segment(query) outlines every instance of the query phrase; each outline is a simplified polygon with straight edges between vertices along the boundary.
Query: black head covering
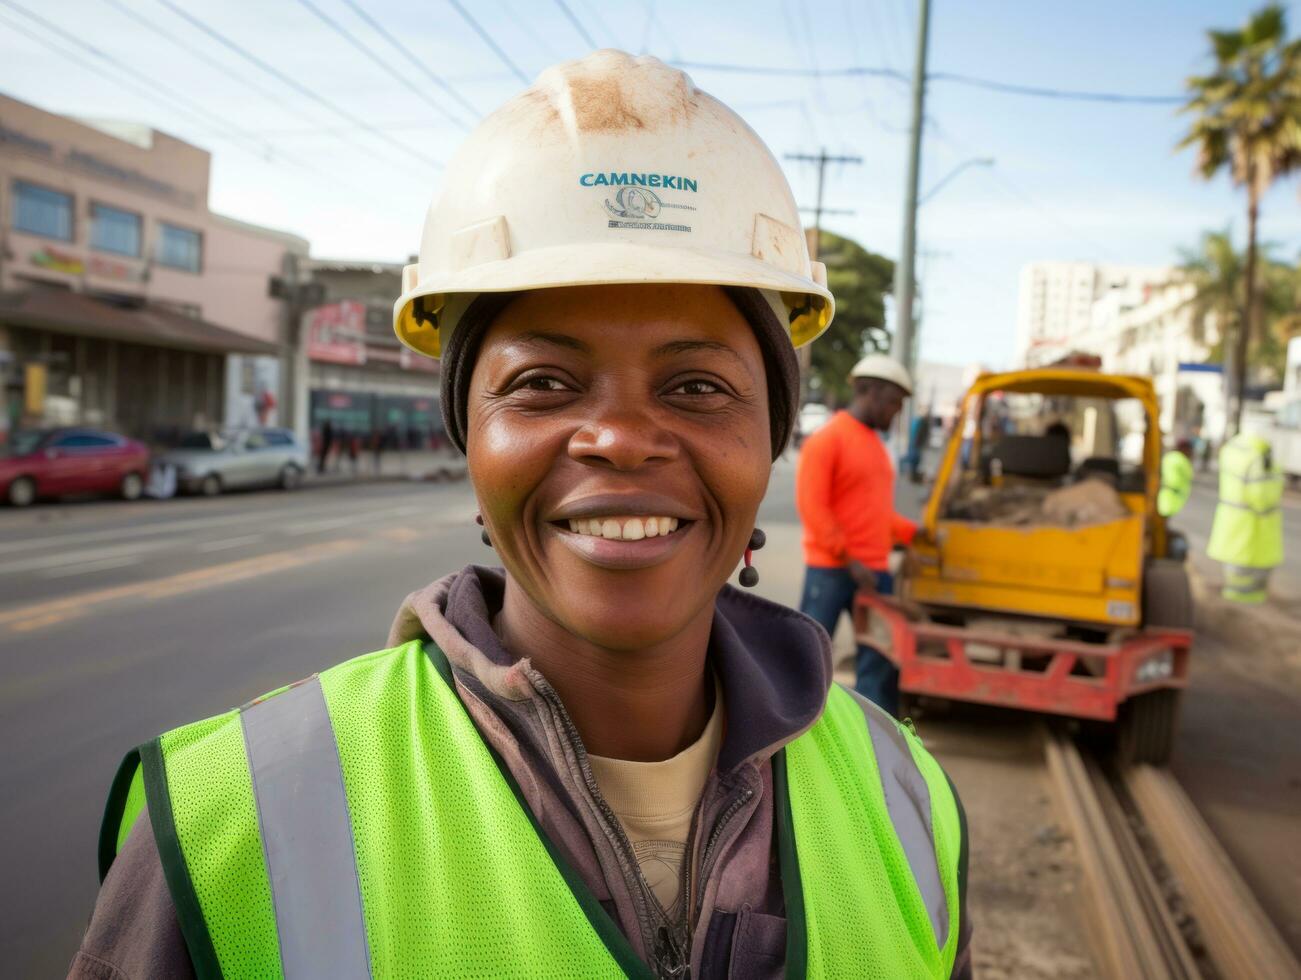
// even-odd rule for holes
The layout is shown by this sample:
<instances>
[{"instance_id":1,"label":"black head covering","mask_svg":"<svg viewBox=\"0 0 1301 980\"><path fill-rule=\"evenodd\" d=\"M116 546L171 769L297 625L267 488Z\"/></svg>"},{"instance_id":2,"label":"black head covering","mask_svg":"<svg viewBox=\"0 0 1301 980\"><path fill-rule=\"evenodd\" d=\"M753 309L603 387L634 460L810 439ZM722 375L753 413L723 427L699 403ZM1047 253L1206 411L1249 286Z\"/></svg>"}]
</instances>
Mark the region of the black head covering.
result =
<instances>
[{"instance_id":1,"label":"black head covering","mask_svg":"<svg viewBox=\"0 0 1301 980\"><path fill-rule=\"evenodd\" d=\"M794 429L800 388L798 361L791 343L789 331L763 296L754 288L722 287L754 331L763 356L768 395L773 460L783 451ZM471 374L487 327L514 297L516 293L483 293L473 300L444 344L441 360L441 406L447 434L455 446L464 454L468 435L468 397Z\"/></svg>"}]
</instances>

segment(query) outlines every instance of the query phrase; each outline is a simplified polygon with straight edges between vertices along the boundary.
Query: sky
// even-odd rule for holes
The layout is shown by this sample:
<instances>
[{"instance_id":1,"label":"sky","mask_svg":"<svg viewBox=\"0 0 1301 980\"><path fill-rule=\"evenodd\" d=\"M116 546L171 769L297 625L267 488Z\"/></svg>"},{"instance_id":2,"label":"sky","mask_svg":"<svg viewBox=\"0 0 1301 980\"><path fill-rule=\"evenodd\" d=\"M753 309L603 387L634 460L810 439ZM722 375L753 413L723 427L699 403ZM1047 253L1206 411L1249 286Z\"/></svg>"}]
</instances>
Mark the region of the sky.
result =
<instances>
[{"instance_id":1,"label":"sky","mask_svg":"<svg viewBox=\"0 0 1301 980\"><path fill-rule=\"evenodd\" d=\"M141 122L211 150L213 156L210 204L214 211L304 236L316 257L403 262L417 250L424 212L438 187L441 167L471 126L552 63L584 55L594 43L685 63L696 84L738 110L782 161L800 203L813 204L816 168L784 156L818 151L862 157L862 163L829 166L824 204L854 213L825 217L823 226L893 258L900 250L917 14L914 0L459 0L482 34L447 0L58 0L0 0L0 93L69 115ZM993 165L967 167L926 202L918 215L919 274L925 299L920 339L923 360L1002 367L1013 358L1019 269L1035 260L1078 260L1141 265L1172 263L1206 231L1229 228L1242 240L1246 202L1224 177L1207 183L1193 176L1193 153L1173 149L1188 123L1171 104L1093 102L1009 95L935 76L927 87L921 187L924 194L967 160L993 158ZM928 71L1057 90L1179 97L1185 78L1210 67L1206 28L1239 26L1259 3L1234 0L1095 0L1087 4L1015 0L932 0ZM1261 236L1288 259L1301 254L1301 206L1296 178L1275 187L1262 206ZM903 77L860 75L819 78L717 70L717 64L772 69L888 68ZM1294 36L1301 32L1300 0L1287 6ZM396 37L415 63L388 43Z\"/></svg>"}]
</instances>

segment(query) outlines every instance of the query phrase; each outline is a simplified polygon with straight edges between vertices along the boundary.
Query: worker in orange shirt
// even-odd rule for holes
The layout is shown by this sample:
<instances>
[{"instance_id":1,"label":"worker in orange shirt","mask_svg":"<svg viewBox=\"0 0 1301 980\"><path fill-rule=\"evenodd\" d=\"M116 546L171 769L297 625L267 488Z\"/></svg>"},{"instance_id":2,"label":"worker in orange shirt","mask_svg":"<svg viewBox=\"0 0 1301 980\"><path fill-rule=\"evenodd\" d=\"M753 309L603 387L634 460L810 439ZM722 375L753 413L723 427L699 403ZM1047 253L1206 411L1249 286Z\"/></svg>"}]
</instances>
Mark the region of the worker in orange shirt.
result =
<instances>
[{"instance_id":1,"label":"worker in orange shirt","mask_svg":"<svg viewBox=\"0 0 1301 980\"><path fill-rule=\"evenodd\" d=\"M852 403L804 441L798 462L796 500L803 527L806 575L800 609L833 635L842 612L851 612L856 591L862 589L890 595L894 582L887 563L894 544L910 544L917 526L894 511L895 470L880 432L888 429L913 389L909 373L901 364L887 356L876 354L862 358L851 371ZM856 691L894 714L898 705L898 672L891 662L876 648L859 643L856 658Z\"/></svg>"}]
</instances>

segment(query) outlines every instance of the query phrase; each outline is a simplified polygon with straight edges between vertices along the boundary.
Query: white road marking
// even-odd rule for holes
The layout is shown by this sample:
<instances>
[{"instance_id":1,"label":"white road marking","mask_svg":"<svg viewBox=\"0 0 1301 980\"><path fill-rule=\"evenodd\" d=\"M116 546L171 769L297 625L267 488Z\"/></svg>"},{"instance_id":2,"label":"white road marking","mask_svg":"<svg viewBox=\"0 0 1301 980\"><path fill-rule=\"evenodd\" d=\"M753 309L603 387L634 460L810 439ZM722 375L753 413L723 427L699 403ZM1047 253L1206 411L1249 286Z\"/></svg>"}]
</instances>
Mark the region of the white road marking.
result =
<instances>
[{"instance_id":1,"label":"white road marking","mask_svg":"<svg viewBox=\"0 0 1301 980\"><path fill-rule=\"evenodd\" d=\"M120 558L127 554L139 557L146 553L175 547L176 542L164 541L163 542L141 543L36 556L31 556L0 564L0 574L9 574L30 572L86 563L111 558Z\"/></svg>"},{"instance_id":2,"label":"white road marking","mask_svg":"<svg viewBox=\"0 0 1301 980\"><path fill-rule=\"evenodd\" d=\"M40 573L40 577L44 579L59 579L138 564L143 558L139 555L127 555L119 557L110 557L69 566L65 566L46 570Z\"/></svg>"},{"instance_id":3,"label":"white road marking","mask_svg":"<svg viewBox=\"0 0 1301 980\"><path fill-rule=\"evenodd\" d=\"M206 517L186 519L149 524L52 535L0 544L0 554L56 548L64 544L80 544L89 542L150 536L222 526L246 524L263 517L284 519L288 517L299 517L307 514L326 513L345 507L355 506L355 500L343 501L337 500L330 504L311 507L287 507L227 513Z\"/></svg>"},{"instance_id":4,"label":"white road marking","mask_svg":"<svg viewBox=\"0 0 1301 980\"><path fill-rule=\"evenodd\" d=\"M339 517L290 525L284 529L284 533L296 536L360 524L377 522L389 518L409 516L428 511L424 505L409 505L406 506L346 515Z\"/></svg>"}]
</instances>

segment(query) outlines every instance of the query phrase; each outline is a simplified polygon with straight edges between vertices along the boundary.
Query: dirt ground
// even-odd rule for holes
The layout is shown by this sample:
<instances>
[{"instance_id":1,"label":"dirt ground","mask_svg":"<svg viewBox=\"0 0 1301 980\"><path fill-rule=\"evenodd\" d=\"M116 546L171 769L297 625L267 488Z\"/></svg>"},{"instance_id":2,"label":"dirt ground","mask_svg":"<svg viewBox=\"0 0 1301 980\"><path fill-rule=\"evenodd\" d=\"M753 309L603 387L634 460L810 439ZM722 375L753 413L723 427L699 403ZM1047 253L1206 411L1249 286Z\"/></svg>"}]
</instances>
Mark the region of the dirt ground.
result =
<instances>
[{"instance_id":1,"label":"dirt ground","mask_svg":"<svg viewBox=\"0 0 1301 980\"><path fill-rule=\"evenodd\" d=\"M1035 980L1053 978L1094 978L1100 976L1091 958L1085 924L1085 895L1073 844L1055 811L1038 738L1031 724L1002 714L985 714L981 719L930 716L922 711L916 721L918 731L949 774L961 796L968 818L970 841L968 912L975 930L973 938L975 973L982 980Z\"/></svg>"}]
</instances>

